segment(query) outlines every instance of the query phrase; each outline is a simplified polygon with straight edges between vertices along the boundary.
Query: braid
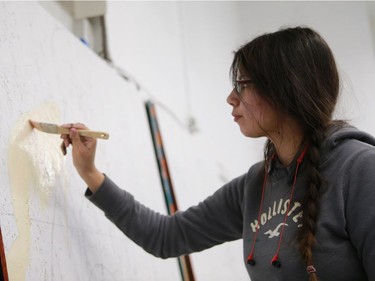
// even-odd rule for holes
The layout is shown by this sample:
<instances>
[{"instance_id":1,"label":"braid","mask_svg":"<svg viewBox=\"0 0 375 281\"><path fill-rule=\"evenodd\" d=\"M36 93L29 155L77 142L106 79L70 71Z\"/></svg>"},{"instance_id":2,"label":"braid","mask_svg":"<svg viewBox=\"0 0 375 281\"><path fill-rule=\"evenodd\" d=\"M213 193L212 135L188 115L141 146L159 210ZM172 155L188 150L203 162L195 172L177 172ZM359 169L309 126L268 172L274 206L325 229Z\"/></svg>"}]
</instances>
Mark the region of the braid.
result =
<instances>
[{"instance_id":1,"label":"braid","mask_svg":"<svg viewBox=\"0 0 375 281\"><path fill-rule=\"evenodd\" d=\"M315 235L316 229L316 224L319 213L319 207L320 191L323 183L323 179L318 168L320 161L320 157L319 148L321 147L324 137L324 129L320 128L319 130L315 130L315 136L311 137L309 142L310 146L306 155L307 170L309 181L309 185L304 200L303 207L302 226L297 234L297 239L299 246L299 250L304 261L309 275L309 281L319 281L318 277L315 271L312 251L316 243ZM264 156L267 161L275 151L275 147L270 139L265 142Z\"/></svg>"},{"instance_id":2,"label":"braid","mask_svg":"<svg viewBox=\"0 0 375 281\"><path fill-rule=\"evenodd\" d=\"M312 269L314 270L309 271L309 281L319 281L317 276L313 267L313 259L312 250L316 243L315 235L316 229L316 224L319 213L319 195L323 180L318 168L320 160L320 155L319 151L323 138L323 134L319 133L315 133L315 136L310 141L310 147L307 155L307 168L309 179L309 185L305 197L303 207L303 219L302 226L298 234L299 249L302 256L308 269Z\"/></svg>"}]
</instances>

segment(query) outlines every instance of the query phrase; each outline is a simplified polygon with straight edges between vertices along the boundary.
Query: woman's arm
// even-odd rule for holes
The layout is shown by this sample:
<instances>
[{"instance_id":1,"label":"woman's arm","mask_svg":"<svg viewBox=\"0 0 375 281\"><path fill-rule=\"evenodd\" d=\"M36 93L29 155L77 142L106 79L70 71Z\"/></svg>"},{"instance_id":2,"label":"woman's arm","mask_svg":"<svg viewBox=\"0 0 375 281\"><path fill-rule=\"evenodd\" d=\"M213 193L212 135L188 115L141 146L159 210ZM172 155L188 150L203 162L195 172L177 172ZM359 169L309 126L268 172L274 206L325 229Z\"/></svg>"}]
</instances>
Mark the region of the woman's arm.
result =
<instances>
[{"instance_id":1,"label":"woman's arm","mask_svg":"<svg viewBox=\"0 0 375 281\"><path fill-rule=\"evenodd\" d=\"M122 231L132 240L148 252L156 256L164 258L174 257L194 252L203 250L227 241L231 241L242 237L242 211L241 207L242 203L241 185L243 182L243 177L234 180L220 189L198 205L190 208L183 212L178 212L171 216L163 215L153 211L135 200L131 194L121 189L107 177L106 177L102 185L94 195L89 191L85 194L92 202L105 212L106 216Z\"/></svg>"},{"instance_id":2,"label":"woman's arm","mask_svg":"<svg viewBox=\"0 0 375 281\"><path fill-rule=\"evenodd\" d=\"M224 242L234 240L242 237L242 205L244 176L234 180L220 189L197 206L192 207L183 212L178 212L171 216L163 215L153 211L135 200L132 195L116 186L109 178L104 176L95 166L96 140L92 138L82 137L77 133L77 129L88 129L84 124L78 124L63 125L70 128L70 134L61 136L64 140L64 144L67 148L72 143L73 163L78 173L88 186L87 197L95 204L104 211L107 217L132 240L153 255L164 258L177 256L202 250Z\"/></svg>"}]
</instances>

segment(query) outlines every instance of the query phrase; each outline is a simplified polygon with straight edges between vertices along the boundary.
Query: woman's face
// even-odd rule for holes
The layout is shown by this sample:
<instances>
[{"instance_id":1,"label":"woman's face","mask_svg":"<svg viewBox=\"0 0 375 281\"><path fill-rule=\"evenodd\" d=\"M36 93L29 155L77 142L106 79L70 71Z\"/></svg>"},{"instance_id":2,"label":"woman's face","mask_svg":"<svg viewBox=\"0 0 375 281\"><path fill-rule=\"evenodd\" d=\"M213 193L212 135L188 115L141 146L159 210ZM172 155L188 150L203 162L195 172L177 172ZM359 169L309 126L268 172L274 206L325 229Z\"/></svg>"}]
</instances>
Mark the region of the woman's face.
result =
<instances>
[{"instance_id":1,"label":"woman's face","mask_svg":"<svg viewBox=\"0 0 375 281\"><path fill-rule=\"evenodd\" d=\"M279 120L279 116L277 112L269 102L257 94L254 85L251 81L251 78L247 76L243 76L239 73L237 73L236 82L236 87L231 92L227 98L227 102L232 106L232 116L234 117L234 121L238 124L243 135L254 138L266 136L278 131ZM246 80L250 82L243 82Z\"/></svg>"}]
</instances>

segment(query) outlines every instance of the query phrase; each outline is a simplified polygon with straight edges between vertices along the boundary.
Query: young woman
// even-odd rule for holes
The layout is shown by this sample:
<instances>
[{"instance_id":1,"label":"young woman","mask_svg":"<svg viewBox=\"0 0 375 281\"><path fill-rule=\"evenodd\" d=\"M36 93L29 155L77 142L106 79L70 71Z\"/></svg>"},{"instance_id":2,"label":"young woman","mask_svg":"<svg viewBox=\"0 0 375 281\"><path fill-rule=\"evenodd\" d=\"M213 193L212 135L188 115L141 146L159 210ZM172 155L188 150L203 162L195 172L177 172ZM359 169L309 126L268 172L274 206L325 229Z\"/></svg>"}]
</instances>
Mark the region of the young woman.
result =
<instances>
[{"instance_id":1,"label":"young woman","mask_svg":"<svg viewBox=\"0 0 375 281\"><path fill-rule=\"evenodd\" d=\"M372 207L375 201L375 139L344 122L331 120L339 92L339 77L332 52L320 35L308 28L297 27L285 29L258 37L240 48L235 54L231 69L234 88L226 100L233 107L232 114L242 133L251 138L267 136L263 161L252 166L247 173L232 180L198 205L171 216L157 214L134 200L133 196L115 185L109 178L96 169L94 162L96 143L94 139L79 137L76 130L87 128L81 124L73 124L70 135L62 135L65 145L73 144L73 161L78 172L88 186L86 196L101 209L130 238L153 255L164 258L177 256L203 250L227 241L243 239L244 262L252 281L286 280L290 281L313 280L358 281L375 280L375 208Z\"/></svg>"}]
</instances>

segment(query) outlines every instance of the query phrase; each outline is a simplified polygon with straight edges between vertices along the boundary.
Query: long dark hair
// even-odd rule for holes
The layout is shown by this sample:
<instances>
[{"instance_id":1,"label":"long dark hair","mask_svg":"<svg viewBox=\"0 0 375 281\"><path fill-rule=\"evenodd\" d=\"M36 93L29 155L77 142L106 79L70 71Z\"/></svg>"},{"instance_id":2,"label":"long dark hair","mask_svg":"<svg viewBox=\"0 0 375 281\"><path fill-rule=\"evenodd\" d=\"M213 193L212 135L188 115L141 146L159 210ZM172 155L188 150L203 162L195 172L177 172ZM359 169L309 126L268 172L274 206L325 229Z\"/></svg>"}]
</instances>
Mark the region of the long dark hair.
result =
<instances>
[{"instance_id":1,"label":"long dark hair","mask_svg":"<svg viewBox=\"0 0 375 281\"><path fill-rule=\"evenodd\" d=\"M276 32L262 35L243 46L235 53L231 69L232 78L235 83L238 68L249 76L254 82L254 86L257 93L275 107L281 114L287 114L299 121L304 131L305 140L309 142L310 146L306 158L309 183L303 206L303 225L299 230L297 237L300 252L307 266L313 265L312 249L316 243L315 234L319 208L319 195L323 180L319 170L320 156L319 150L321 146L328 128L333 124L332 115L338 98L340 85L338 72L333 54L324 39L316 32L310 28L305 27L284 28ZM268 139L265 146L264 156L266 160L275 149L272 141ZM317 275L313 273L309 275L310 281L318 280Z\"/></svg>"}]
</instances>

